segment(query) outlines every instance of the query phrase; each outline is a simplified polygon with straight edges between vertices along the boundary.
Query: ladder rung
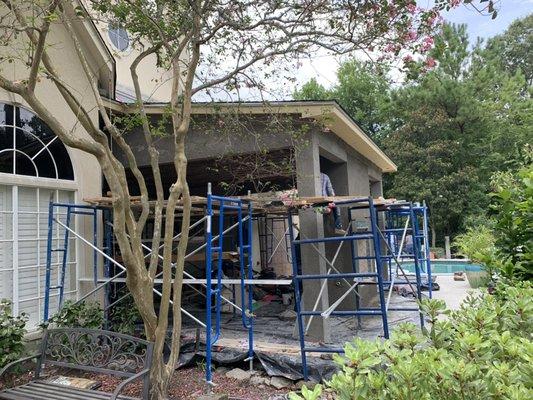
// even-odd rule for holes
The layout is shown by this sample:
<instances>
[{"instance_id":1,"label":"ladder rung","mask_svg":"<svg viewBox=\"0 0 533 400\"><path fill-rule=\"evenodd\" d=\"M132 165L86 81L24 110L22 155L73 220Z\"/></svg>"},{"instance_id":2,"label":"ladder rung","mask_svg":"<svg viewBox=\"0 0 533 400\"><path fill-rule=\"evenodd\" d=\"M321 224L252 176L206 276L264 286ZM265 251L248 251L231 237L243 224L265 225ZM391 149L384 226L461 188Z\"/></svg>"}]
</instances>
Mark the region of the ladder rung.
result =
<instances>
[{"instance_id":1,"label":"ladder rung","mask_svg":"<svg viewBox=\"0 0 533 400\"><path fill-rule=\"evenodd\" d=\"M60 289L64 287L60 285L59 285L57 286L50 286L50 289Z\"/></svg>"},{"instance_id":2,"label":"ladder rung","mask_svg":"<svg viewBox=\"0 0 533 400\"><path fill-rule=\"evenodd\" d=\"M64 252L67 250L64 248L58 248L50 250L53 252L60 252L60 251Z\"/></svg>"}]
</instances>

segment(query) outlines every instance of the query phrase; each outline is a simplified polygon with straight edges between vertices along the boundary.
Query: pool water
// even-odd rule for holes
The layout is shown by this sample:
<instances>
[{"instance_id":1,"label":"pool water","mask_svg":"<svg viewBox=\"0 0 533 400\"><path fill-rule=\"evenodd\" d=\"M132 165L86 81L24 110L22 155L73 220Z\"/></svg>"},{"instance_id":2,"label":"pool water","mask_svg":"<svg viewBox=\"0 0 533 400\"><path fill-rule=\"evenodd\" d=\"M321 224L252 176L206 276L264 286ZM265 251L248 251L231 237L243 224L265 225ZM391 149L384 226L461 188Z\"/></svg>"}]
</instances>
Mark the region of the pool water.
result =
<instances>
[{"instance_id":1,"label":"pool water","mask_svg":"<svg viewBox=\"0 0 533 400\"><path fill-rule=\"evenodd\" d=\"M453 260L431 260L431 270L433 274L453 274L454 272L465 271L470 271L475 272L482 271L481 265L474 264L460 260L455 261ZM402 265L405 270L411 273L415 273L414 267L414 263L406 263Z\"/></svg>"}]
</instances>

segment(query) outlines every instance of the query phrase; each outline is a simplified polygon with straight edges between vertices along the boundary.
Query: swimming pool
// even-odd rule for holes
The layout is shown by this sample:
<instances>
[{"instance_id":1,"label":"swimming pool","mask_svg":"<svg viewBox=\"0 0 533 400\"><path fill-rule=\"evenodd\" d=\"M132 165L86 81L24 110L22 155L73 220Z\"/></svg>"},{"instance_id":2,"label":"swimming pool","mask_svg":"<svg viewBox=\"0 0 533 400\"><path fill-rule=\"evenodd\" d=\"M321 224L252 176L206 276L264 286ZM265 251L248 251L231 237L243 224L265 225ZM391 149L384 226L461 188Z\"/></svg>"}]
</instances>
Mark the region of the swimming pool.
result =
<instances>
[{"instance_id":1,"label":"swimming pool","mask_svg":"<svg viewBox=\"0 0 533 400\"><path fill-rule=\"evenodd\" d=\"M433 274L453 274L454 272L465 271L477 272L482 271L482 267L479 265L470 263L464 260L431 260L431 270ZM407 271L411 273L415 273L414 267L414 263L410 262L402 263L403 268Z\"/></svg>"}]
</instances>

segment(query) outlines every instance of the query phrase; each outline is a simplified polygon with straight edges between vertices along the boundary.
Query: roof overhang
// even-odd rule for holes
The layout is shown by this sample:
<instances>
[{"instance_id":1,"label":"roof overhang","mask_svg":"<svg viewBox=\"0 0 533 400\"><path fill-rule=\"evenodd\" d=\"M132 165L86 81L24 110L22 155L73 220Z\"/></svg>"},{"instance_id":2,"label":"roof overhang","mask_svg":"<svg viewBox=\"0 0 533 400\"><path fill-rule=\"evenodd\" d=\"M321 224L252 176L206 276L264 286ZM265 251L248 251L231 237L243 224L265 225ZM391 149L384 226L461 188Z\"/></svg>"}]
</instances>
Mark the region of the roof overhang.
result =
<instances>
[{"instance_id":1,"label":"roof overhang","mask_svg":"<svg viewBox=\"0 0 533 400\"><path fill-rule=\"evenodd\" d=\"M372 140L346 112L334 101L284 101L280 102L266 102L193 103L192 113L198 115L227 113L258 114L267 114L278 113L299 115L303 118L311 118L321 123L351 147L375 165L383 172L397 172L397 167L394 163ZM168 112L168 103L146 103L146 109L149 114L162 114ZM112 110L124 113L134 110L133 106L116 102L111 100L107 100L107 107Z\"/></svg>"},{"instance_id":2,"label":"roof overhang","mask_svg":"<svg viewBox=\"0 0 533 400\"><path fill-rule=\"evenodd\" d=\"M86 50L93 58L95 62L94 68L96 68L95 75L101 79L100 86L104 86L111 96L115 97L116 65L116 60L106 44L94 22L88 9L85 1L81 0L73 0L74 5L81 8L86 14L86 18L80 18L77 22L73 24L73 27L78 33L82 43Z\"/></svg>"}]
</instances>

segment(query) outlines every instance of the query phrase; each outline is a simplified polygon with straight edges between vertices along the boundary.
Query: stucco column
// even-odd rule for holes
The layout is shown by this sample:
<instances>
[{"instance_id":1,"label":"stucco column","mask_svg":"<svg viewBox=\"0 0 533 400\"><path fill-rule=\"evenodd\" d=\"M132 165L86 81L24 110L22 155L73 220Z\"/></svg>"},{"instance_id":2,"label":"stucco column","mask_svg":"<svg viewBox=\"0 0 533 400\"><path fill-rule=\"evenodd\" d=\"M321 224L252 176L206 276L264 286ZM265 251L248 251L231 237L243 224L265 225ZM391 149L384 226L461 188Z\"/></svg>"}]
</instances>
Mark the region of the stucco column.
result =
<instances>
[{"instance_id":1,"label":"stucco column","mask_svg":"<svg viewBox=\"0 0 533 400\"><path fill-rule=\"evenodd\" d=\"M321 194L320 183L320 166L319 151L316 136L311 135L308 146L299 150L296 160L297 180L298 192L300 196L316 196ZM324 231L323 216L311 210L301 210L299 214L299 227L303 235L308 238L319 238L324 237ZM326 274L327 268L325 261L310 244L303 244L301 250L302 274ZM331 338L329 320L321 317L314 317L307 336L312 339L329 342ZM303 291L302 310L312 310L320 290L321 280L303 280ZM318 305L318 310L326 310L329 305L327 284ZM316 243L315 245L323 256L325 253L324 243Z\"/></svg>"},{"instance_id":2,"label":"stucco column","mask_svg":"<svg viewBox=\"0 0 533 400\"><path fill-rule=\"evenodd\" d=\"M371 194L370 179L369 173L370 173L368 165L356 156L350 156L348 160L349 186L350 194L366 197ZM361 306L375 306L377 298L377 287L373 285L361 285L359 288L360 302ZM355 221L354 225L354 229L370 230L369 209L365 209L351 212ZM355 247L356 255L363 256L369 256L373 255L373 246L371 240L360 240ZM356 260L356 264L358 272L364 272L375 271L374 260Z\"/></svg>"},{"instance_id":3,"label":"stucco column","mask_svg":"<svg viewBox=\"0 0 533 400\"><path fill-rule=\"evenodd\" d=\"M348 241L340 241L336 242L331 242L326 244L326 253L328 260L332 263L338 272L333 270L331 273L349 273L353 272L351 257L351 243ZM353 190L351 182L354 171L350 170L348 161L336 163L326 171L332 182L336 195L340 196L351 195L358 195ZM347 280L340 279L328 281L330 303L334 303L349 290L353 282L349 279ZM356 294L352 291L335 310L355 310ZM326 236L334 236L335 225L333 216L329 215L324 218ZM343 229L348 230L348 207L344 206L339 206L341 213L341 217ZM328 264L327 269L332 268Z\"/></svg>"}]
</instances>

